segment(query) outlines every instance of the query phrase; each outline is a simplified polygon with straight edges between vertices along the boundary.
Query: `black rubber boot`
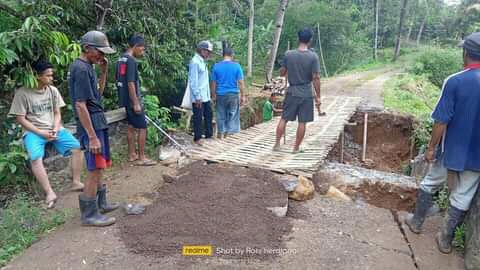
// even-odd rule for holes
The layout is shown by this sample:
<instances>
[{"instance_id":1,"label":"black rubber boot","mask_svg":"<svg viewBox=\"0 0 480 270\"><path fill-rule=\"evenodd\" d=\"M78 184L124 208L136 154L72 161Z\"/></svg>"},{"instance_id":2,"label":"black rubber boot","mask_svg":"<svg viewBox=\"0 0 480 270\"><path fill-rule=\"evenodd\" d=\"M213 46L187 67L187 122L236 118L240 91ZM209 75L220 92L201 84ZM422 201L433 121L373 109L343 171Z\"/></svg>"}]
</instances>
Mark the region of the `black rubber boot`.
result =
<instances>
[{"instance_id":1,"label":"black rubber boot","mask_svg":"<svg viewBox=\"0 0 480 270\"><path fill-rule=\"evenodd\" d=\"M81 219L82 225L87 226L99 226L97 227L108 226L114 224L117 220L113 217L108 217L100 214L98 211L96 198L89 198L82 196L84 195L79 195L79 202L81 214Z\"/></svg>"},{"instance_id":2,"label":"black rubber boot","mask_svg":"<svg viewBox=\"0 0 480 270\"><path fill-rule=\"evenodd\" d=\"M106 195L107 191L106 186L104 183L100 188L97 189L97 194L98 208L101 213L107 213L115 210L119 208L119 204L118 203L114 203L110 204L107 202Z\"/></svg>"},{"instance_id":3,"label":"black rubber boot","mask_svg":"<svg viewBox=\"0 0 480 270\"><path fill-rule=\"evenodd\" d=\"M405 223L411 231L417 234L421 233L422 227L423 224L428 211L433 204L433 194L428 193L420 189L419 188L418 192L415 210L414 215L410 214L405 218Z\"/></svg>"},{"instance_id":4,"label":"black rubber boot","mask_svg":"<svg viewBox=\"0 0 480 270\"><path fill-rule=\"evenodd\" d=\"M451 243L454 237L455 232L456 228L462 224L466 215L466 211L460 210L450 205L449 206L447 216L440 230L436 236L436 241L440 252L448 254L451 253L452 249Z\"/></svg>"}]
</instances>

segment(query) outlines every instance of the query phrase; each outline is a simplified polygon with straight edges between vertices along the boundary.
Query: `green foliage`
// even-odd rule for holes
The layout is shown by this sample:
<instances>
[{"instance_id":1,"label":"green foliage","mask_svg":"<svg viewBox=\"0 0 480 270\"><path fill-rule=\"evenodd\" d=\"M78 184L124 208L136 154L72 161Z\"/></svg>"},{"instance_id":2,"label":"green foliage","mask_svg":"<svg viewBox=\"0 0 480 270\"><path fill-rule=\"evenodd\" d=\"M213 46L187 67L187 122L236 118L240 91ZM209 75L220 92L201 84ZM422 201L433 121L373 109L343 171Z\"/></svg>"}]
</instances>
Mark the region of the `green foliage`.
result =
<instances>
[{"instance_id":1,"label":"green foliage","mask_svg":"<svg viewBox=\"0 0 480 270\"><path fill-rule=\"evenodd\" d=\"M19 194L15 199L9 202L5 209L0 211L0 266L4 266L14 255L19 253L30 246L33 242L37 241L40 236L45 233L64 223L67 217L67 213L58 211L47 211L42 209L37 206L23 194Z\"/></svg>"},{"instance_id":2,"label":"green foliage","mask_svg":"<svg viewBox=\"0 0 480 270\"><path fill-rule=\"evenodd\" d=\"M14 145L11 145L8 149L0 154L0 187L4 186L3 187L11 185L19 185L24 186L28 184L32 180L30 176L25 172L25 167L28 157L26 153L22 147Z\"/></svg>"},{"instance_id":3,"label":"green foliage","mask_svg":"<svg viewBox=\"0 0 480 270\"><path fill-rule=\"evenodd\" d=\"M157 96L151 95L147 95L144 99L144 103L146 115L151 119L157 123L162 128L166 129L171 128L176 126L172 122L171 114L171 110L168 108L159 106L159 100ZM161 133L157 128L150 124L147 131L147 143L151 146L157 146L161 144L163 135Z\"/></svg>"},{"instance_id":4,"label":"green foliage","mask_svg":"<svg viewBox=\"0 0 480 270\"><path fill-rule=\"evenodd\" d=\"M438 87L442 86L443 82L448 76L461 70L462 66L462 57L460 49L452 49L430 48L419 57L412 70L414 74L421 75L426 75L431 82Z\"/></svg>"},{"instance_id":5,"label":"green foliage","mask_svg":"<svg viewBox=\"0 0 480 270\"><path fill-rule=\"evenodd\" d=\"M425 117L425 115L429 115L433 110L436 103L440 95L440 89L431 83L423 76L406 74L395 77L386 82L384 89L384 99L386 108L405 113L411 114L419 118Z\"/></svg>"},{"instance_id":6,"label":"green foliage","mask_svg":"<svg viewBox=\"0 0 480 270\"><path fill-rule=\"evenodd\" d=\"M460 252L464 250L465 238L465 224L462 224L462 225L456 228L453 241L453 244Z\"/></svg>"}]
</instances>

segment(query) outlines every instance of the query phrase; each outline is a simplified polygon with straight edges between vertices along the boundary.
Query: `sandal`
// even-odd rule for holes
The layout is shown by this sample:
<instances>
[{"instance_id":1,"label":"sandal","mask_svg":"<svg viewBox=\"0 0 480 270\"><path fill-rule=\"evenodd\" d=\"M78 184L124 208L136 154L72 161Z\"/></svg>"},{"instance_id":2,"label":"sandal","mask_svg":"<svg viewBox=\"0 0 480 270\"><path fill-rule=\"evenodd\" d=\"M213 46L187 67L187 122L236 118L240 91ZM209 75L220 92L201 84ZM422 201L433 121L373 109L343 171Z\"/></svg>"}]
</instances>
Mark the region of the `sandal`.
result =
<instances>
[{"instance_id":1,"label":"sandal","mask_svg":"<svg viewBox=\"0 0 480 270\"><path fill-rule=\"evenodd\" d=\"M153 166L157 164L157 162L152 160L146 159L144 160L139 160L136 162L135 163L136 166Z\"/></svg>"}]
</instances>

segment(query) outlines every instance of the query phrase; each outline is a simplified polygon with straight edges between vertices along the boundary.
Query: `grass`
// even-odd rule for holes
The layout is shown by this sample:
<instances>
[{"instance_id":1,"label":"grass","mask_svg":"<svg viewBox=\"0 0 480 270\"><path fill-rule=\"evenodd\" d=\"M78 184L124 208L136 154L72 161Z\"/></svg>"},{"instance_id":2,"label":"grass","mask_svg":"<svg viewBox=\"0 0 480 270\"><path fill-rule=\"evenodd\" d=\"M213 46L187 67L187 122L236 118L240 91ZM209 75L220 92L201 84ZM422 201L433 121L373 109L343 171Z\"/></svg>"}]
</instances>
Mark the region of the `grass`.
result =
<instances>
[{"instance_id":1,"label":"grass","mask_svg":"<svg viewBox=\"0 0 480 270\"><path fill-rule=\"evenodd\" d=\"M431 113L441 93L437 87L428 81L427 77L408 74L404 74L395 77L386 82L384 89L384 100L386 108L392 110L413 115L418 118L423 118Z\"/></svg>"},{"instance_id":2,"label":"grass","mask_svg":"<svg viewBox=\"0 0 480 270\"><path fill-rule=\"evenodd\" d=\"M0 211L0 266L3 266L17 254L21 253L25 249L40 238L44 234L49 232L65 222L68 217L72 215L72 213L65 211L52 210L46 211L38 206L24 194L20 194L14 199L8 203L7 207Z\"/></svg>"}]
</instances>

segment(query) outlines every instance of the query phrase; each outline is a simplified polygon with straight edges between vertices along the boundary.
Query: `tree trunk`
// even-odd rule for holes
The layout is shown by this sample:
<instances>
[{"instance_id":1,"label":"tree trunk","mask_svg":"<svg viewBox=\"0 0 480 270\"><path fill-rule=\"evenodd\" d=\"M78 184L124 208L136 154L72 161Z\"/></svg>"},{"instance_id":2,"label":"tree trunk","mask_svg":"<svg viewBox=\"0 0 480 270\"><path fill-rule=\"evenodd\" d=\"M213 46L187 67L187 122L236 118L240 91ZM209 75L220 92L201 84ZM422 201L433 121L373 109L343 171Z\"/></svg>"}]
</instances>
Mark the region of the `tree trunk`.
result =
<instances>
[{"instance_id":1,"label":"tree trunk","mask_svg":"<svg viewBox=\"0 0 480 270\"><path fill-rule=\"evenodd\" d=\"M247 77L252 77L253 67L253 44L254 24L254 0L249 0L250 8L249 20L248 39L248 62Z\"/></svg>"},{"instance_id":2,"label":"tree trunk","mask_svg":"<svg viewBox=\"0 0 480 270\"><path fill-rule=\"evenodd\" d=\"M423 32L426 21L426 17L422 22L418 33L417 35L416 42L416 46L419 46L420 44L420 42Z\"/></svg>"},{"instance_id":3,"label":"tree trunk","mask_svg":"<svg viewBox=\"0 0 480 270\"><path fill-rule=\"evenodd\" d=\"M403 5L401 9L400 15L399 28L396 40L396 44L395 48L393 61L396 61L398 58L400 54L400 50L401 36L403 28L405 17L406 9L408 0L404 0L403 3Z\"/></svg>"},{"instance_id":4,"label":"tree trunk","mask_svg":"<svg viewBox=\"0 0 480 270\"><path fill-rule=\"evenodd\" d=\"M469 270L472 269L480 269L480 193L478 188L477 191L473 201L472 200L471 206L466 218L465 223L465 244L464 242L465 250L465 268Z\"/></svg>"},{"instance_id":5,"label":"tree trunk","mask_svg":"<svg viewBox=\"0 0 480 270\"><path fill-rule=\"evenodd\" d=\"M96 0L95 4L96 8L96 16L97 14L96 23L96 30L101 31L102 31L105 23L105 18L107 14L108 13L112 11L112 6L113 0Z\"/></svg>"},{"instance_id":6,"label":"tree trunk","mask_svg":"<svg viewBox=\"0 0 480 270\"><path fill-rule=\"evenodd\" d=\"M378 34L379 10L379 0L375 0L375 29L374 46L374 52L373 57L376 61L377 57L378 53L377 54L378 42Z\"/></svg>"},{"instance_id":7,"label":"tree trunk","mask_svg":"<svg viewBox=\"0 0 480 270\"><path fill-rule=\"evenodd\" d=\"M276 18L275 25L276 26L273 43L266 65L266 76L267 82L271 82L272 77L273 75L273 71L275 64L276 56L280 39L281 34L283 26L284 16L288 2L288 0L280 0L280 4L276 14Z\"/></svg>"},{"instance_id":8,"label":"tree trunk","mask_svg":"<svg viewBox=\"0 0 480 270\"><path fill-rule=\"evenodd\" d=\"M413 24L414 19L410 24L409 28L408 29L406 40L408 43L410 40L410 39L412 31L413 26L414 22Z\"/></svg>"}]
</instances>

